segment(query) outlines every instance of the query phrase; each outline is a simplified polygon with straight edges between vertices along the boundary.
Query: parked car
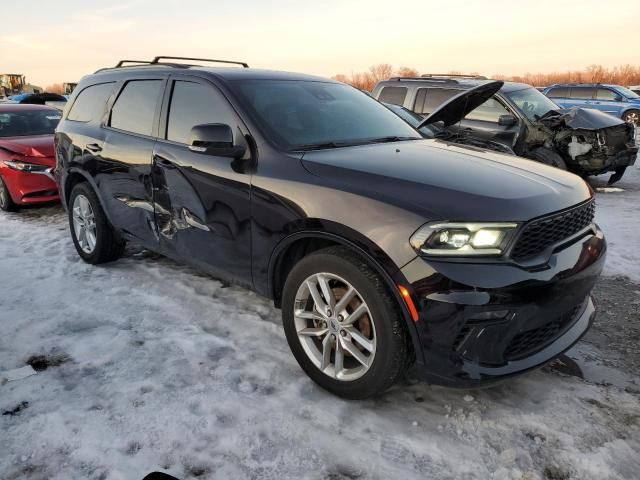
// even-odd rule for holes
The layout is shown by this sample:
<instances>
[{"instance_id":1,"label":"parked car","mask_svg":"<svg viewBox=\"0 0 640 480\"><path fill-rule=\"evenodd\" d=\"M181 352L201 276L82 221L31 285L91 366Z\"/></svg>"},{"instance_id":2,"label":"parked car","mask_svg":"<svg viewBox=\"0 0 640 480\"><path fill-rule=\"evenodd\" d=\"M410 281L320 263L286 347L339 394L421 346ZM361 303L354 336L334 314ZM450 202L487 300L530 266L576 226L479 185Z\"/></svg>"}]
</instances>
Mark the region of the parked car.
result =
<instances>
[{"instance_id":1,"label":"parked car","mask_svg":"<svg viewBox=\"0 0 640 480\"><path fill-rule=\"evenodd\" d=\"M636 86L631 86L627 88L630 90L637 95L640 96L640 85L634 85Z\"/></svg>"},{"instance_id":2,"label":"parked car","mask_svg":"<svg viewBox=\"0 0 640 480\"><path fill-rule=\"evenodd\" d=\"M634 125L640 126L640 95L627 88L619 85L599 84L556 84L545 88L544 94L553 99L555 103L564 108L583 107L595 109L612 115Z\"/></svg>"},{"instance_id":3,"label":"parked car","mask_svg":"<svg viewBox=\"0 0 640 480\"><path fill-rule=\"evenodd\" d=\"M460 143L489 142L503 145L518 155L585 176L613 172L608 183L614 183L622 177L627 166L634 164L638 150L635 141L635 130L632 126L601 112L585 109L562 109L551 100L531 86L505 81L499 91L483 104L474 109L462 119L445 126L439 137ZM448 100L465 91L486 83L487 79L468 77L430 76L426 77L397 77L377 83L372 95L381 102L400 105L426 118Z\"/></svg>"},{"instance_id":4,"label":"parked car","mask_svg":"<svg viewBox=\"0 0 640 480\"><path fill-rule=\"evenodd\" d=\"M58 191L52 171L55 165L53 138L54 130L61 117L60 111L50 107L37 105L0 104L0 208L5 211L15 211L21 206L58 201Z\"/></svg>"},{"instance_id":5,"label":"parked car","mask_svg":"<svg viewBox=\"0 0 640 480\"><path fill-rule=\"evenodd\" d=\"M95 265L117 259L129 240L271 298L281 311L286 338L300 367L320 386L344 398L365 398L386 390L413 364L432 383L461 387L491 383L539 366L570 348L588 329L596 312L590 293L603 267L607 243L594 222L594 193L579 177L538 163L475 148L422 138L416 130L369 96L343 83L307 75L242 68L215 68L176 63L197 60L158 56L146 65L119 65L82 78L56 131L57 175L63 204L68 209L71 237L80 258Z\"/></svg>"}]
</instances>

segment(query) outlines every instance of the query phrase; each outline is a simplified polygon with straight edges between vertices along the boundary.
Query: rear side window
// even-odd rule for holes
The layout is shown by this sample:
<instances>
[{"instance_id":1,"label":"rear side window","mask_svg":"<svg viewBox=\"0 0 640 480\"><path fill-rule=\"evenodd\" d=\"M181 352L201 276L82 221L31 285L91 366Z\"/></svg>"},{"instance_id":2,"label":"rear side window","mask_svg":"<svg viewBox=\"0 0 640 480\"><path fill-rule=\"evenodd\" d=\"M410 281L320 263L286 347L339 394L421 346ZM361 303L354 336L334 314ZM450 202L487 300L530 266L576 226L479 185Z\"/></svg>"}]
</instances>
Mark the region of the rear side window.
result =
<instances>
[{"instance_id":1,"label":"rear side window","mask_svg":"<svg viewBox=\"0 0 640 480\"><path fill-rule=\"evenodd\" d=\"M443 103L459 93L461 92L459 90L440 88L420 88L417 92L414 107L414 112L421 114L428 114L432 112Z\"/></svg>"},{"instance_id":2,"label":"rear side window","mask_svg":"<svg viewBox=\"0 0 640 480\"><path fill-rule=\"evenodd\" d=\"M497 123L501 115L507 115L511 113L501 104L495 98L491 98L468 114L465 118L471 120L477 120Z\"/></svg>"},{"instance_id":3,"label":"rear side window","mask_svg":"<svg viewBox=\"0 0 640 480\"><path fill-rule=\"evenodd\" d=\"M598 88L597 91L597 99L599 100L610 101L615 101L618 99L619 95L615 92L611 90L603 88Z\"/></svg>"},{"instance_id":4,"label":"rear side window","mask_svg":"<svg viewBox=\"0 0 640 480\"><path fill-rule=\"evenodd\" d=\"M167 140L188 144L191 130L195 125L213 123L222 123L234 127L235 119L234 113L227 101L215 88L193 82L183 81L175 81L172 92L166 136Z\"/></svg>"},{"instance_id":5,"label":"rear side window","mask_svg":"<svg viewBox=\"0 0 640 480\"><path fill-rule=\"evenodd\" d=\"M111 82L107 83L93 85L86 88L81 91L72 106L67 117L68 120L82 122L88 122L101 119L104 113L106 103L113 91L115 83Z\"/></svg>"},{"instance_id":6,"label":"rear side window","mask_svg":"<svg viewBox=\"0 0 640 480\"><path fill-rule=\"evenodd\" d=\"M572 87L570 91L570 98L588 100L593 99L595 91L595 89L590 87Z\"/></svg>"},{"instance_id":7,"label":"rear side window","mask_svg":"<svg viewBox=\"0 0 640 480\"><path fill-rule=\"evenodd\" d=\"M553 98L568 98L569 96L569 88L567 87L557 87L550 89L550 90L547 94L548 97Z\"/></svg>"},{"instance_id":8,"label":"rear side window","mask_svg":"<svg viewBox=\"0 0 640 480\"><path fill-rule=\"evenodd\" d=\"M127 83L114 104L111 113L111 117L110 126L115 128L134 133L151 136L153 131L153 123L158 102L163 82L162 80L132 80Z\"/></svg>"},{"instance_id":9,"label":"rear side window","mask_svg":"<svg viewBox=\"0 0 640 480\"><path fill-rule=\"evenodd\" d=\"M407 92L407 87L384 87L381 92L378 99L380 102L393 104L402 106L405 100Z\"/></svg>"}]
</instances>

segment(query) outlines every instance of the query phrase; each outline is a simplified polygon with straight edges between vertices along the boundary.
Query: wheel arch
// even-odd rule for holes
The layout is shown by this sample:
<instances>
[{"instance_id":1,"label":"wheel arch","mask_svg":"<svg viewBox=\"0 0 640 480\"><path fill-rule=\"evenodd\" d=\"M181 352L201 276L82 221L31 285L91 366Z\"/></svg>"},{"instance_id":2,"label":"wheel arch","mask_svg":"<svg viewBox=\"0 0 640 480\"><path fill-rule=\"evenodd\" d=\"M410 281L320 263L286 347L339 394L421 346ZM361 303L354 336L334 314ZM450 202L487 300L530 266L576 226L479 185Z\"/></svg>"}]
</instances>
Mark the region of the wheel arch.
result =
<instances>
[{"instance_id":1,"label":"wheel arch","mask_svg":"<svg viewBox=\"0 0 640 480\"><path fill-rule=\"evenodd\" d=\"M269 261L268 276L269 283L268 289L276 307L280 309L282 292L288 273L301 258L313 252L330 246L339 245L349 248L360 256L380 275L388 289L395 299L399 307L410 337L416 360L420 364L424 363L417 330L409 310L398 289L398 279L402 274L399 269L385 253L371 242L349 237L335 232L312 230L304 230L293 233L281 240L275 248Z\"/></svg>"},{"instance_id":2,"label":"wheel arch","mask_svg":"<svg viewBox=\"0 0 640 480\"><path fill-rule=\"evenodd\" d=\"M82 169L78 168L70 168L65 176L62 186L62 194L63 205L68 208L68 202L72 191L75 186L80 183L88 183L96 194L102 206L104 212L109 222L113 224L110 213L106 208L106 205L102 197L101 192L95 180L89 173Z\"/></svg>"}]
</instances>

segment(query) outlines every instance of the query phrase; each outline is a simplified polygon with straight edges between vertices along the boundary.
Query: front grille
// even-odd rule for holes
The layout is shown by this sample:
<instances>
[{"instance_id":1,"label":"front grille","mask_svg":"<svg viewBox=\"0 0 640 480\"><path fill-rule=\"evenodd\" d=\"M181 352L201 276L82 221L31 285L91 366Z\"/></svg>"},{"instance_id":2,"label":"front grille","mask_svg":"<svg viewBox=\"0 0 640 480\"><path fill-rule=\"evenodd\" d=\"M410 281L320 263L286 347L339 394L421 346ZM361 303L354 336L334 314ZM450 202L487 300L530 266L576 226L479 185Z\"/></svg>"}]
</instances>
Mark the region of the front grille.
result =
<instances>
[{"instance_id":1,"label":"front grille","mask_svg":"<svg viewBox=\"0 0 640 480\"><path fill-rule=\"evenodd\" d=\"M522 358L539 350L555 339L568 328L582 311L583 302L566 313L560 316L554 320L540 327L523 332L515 335L506 348L504 354L505 360L516 360Z\"/></svg>"},{"instance_id":2,"label":"front grille","mask_svg":"<svg viewBox=\"0 0 640 480\"><path fill-rule=\"evenodd\" d=\"M552 245L573 235L592 223L595 213L595 203L592 199L589 202L564 212L532 221L525 225L515 244L511 254L512 258L518 261L526 260L538 255Z\"/></svg>"}]
</instances>

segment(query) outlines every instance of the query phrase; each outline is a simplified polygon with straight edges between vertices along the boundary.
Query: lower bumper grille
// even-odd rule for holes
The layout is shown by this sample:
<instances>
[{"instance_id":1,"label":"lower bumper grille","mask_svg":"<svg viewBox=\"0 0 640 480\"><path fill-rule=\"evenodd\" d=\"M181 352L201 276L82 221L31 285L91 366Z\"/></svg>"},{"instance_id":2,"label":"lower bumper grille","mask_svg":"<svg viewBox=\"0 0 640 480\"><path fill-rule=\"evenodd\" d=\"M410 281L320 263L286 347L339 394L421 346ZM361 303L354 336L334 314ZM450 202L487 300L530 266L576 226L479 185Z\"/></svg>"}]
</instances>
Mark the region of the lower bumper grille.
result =
<instances>
[{"instance_id":1,"label":"lower bumper grille","mask_svg":"<svg viewBox=\"0 0 640 480\"><path fill-rule=\"evenodd\" d=\"M504 359L510 361L520 359L536 352L557 338L576 321L585 306L583 302L566 313L546 324L536 328L522 332L514 336L506 348L504 354Z\"/></svg>"}]
</instances>

